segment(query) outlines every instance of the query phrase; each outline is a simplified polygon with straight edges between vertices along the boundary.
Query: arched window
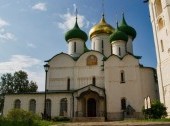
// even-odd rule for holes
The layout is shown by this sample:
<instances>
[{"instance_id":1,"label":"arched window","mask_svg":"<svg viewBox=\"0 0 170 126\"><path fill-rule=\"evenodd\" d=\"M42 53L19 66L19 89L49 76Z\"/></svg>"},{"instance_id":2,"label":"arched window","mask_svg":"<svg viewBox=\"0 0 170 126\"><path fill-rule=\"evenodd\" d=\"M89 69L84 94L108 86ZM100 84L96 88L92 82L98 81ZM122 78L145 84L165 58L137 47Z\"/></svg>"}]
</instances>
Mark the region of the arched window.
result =
<instances>
[{"instance_id":1,"label":"arched window","mask_svg":"<svg viewBox=\"0 0 170 126\"><path fill-rule=\"evenodd\" d=\"M87 57L87 62L86 60L87 64L88 65L90 65L88 66L93 65L97 65L97 57L95 55L91 55Z\"/></svg>"},{"instance_id":2,"label":"arched window","mask_svg":"<svg viewBox=\"0 0 170 126\"><path fill-rule=\"evenodd\" d=\"M162 7L161 0L155 0L155 6L156 16L159 16L162 12Z\"/></svg>"},{"instance_id":3,"label":"arched window","mask_svg":"<svg viewBox=\"0 0 170 126\"><path fill-rule=\"evenodd\" d=\"M68 78L67 81L67 90L70 90L70 78Z\"/></svg>"},{"instance_id":4,"label":"arched window","mask_svg":"<svg viewBox=\"0 0 170 126\"><path fill-rule=\"evenodd\" d=\"M33 112L34 114L36 111L36 101L33 99L31 99L29 103L29 111Z\"/></svg>"},{"instance_id":5,"label":"arched window","mask_svg":"<svg viewBox=\"0 0 170 126\"><path fill-rule=\"evenodd\" d=\"M126 100L127 99L123 98L121 100L121 110L126 110Z\"/></svg>"},{"instance_id":6,"label":"arched window","mask_svg":"<svg viewBox=\"0 0 170 126\"><path fill-rule=\"evenodd\" d=\"M164 47L162 39L160 42L161 46L161 51L164 52Z\"/></svg>"},{"instance_id":7,"label":"arched window","mask_svg":"<svg viewBox=\"0 0 170 126\"><path fill-rule=\"evenodd\" d=\"M51 116L51 101L52 100L48 99L46 101L46 114L49 116Z\"/></svg>"},{"instance_id":8,"label":"arched window","mask_svg":"<svg viewBox=\"0 0 170 126\"><path fill-rule=\"evenodd\" d=\"M122 70L120 73L120 81L121 83L125 83L125 72Z\"/></svg>"},{"instance_id":9,"label":"arched window","mask_svg":"<svg viewBox=\"0 0 170 126\"><path fill-rule=\"evenodd\" d=\"M67 100L68 99L64 98L60 100L60 116L67 116Z\"/></svg>"},{"instance_id":10,"label":"arched window","mask_svg":"<svg viewBox=\"0 0 170 126\"><path fill-rule=\"evenodd\" d=\"M164 23L162 18L161 17L158 21L158 27L160 31L164 26Z\"/></svg>"},{"instance_id":11,"label":"arched window","mask_svg":"<svg viewBox=\"0 0 170 126\"><path fill-rule=\"evenodd\" d=\"M74 42L74 54L76 51L76 42Z\"/></svg>"},{"instance_id":12,"label":"arched window","mask_svg":"<svg viewBox=\"0 0 170 126\"><path fill-rule=\"evenodd\" d=\"M96 78L94 76L92 79L92 84L95 85L96 85Z\"/></svg>"},{"instance_id":13,"label":"arched window","mask_svg":"<svg viewBox=\"0 0 170 126\"><path fill-rule=\"evenodd\" d=\"M18 98L17 100L15 100L14 104L14 108L19 109L21 108L21 102Z\"/></svg>"}]
</instances>

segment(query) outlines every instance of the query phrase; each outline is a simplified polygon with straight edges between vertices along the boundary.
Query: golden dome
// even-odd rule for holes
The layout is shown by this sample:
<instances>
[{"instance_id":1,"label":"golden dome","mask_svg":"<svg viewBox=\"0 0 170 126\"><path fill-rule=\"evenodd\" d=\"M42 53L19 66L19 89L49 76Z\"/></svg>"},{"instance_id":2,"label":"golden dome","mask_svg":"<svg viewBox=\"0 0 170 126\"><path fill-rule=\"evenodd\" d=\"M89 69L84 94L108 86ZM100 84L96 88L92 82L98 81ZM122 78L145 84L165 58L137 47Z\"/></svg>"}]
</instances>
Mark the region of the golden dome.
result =
<instances>
[{"instance_id":1,"label":"golden dome","mask_svg":"<svg viewBox=\"0 0 170 126\"><path fill-rule=\"evenodd\" d=\"M111 26L112 25L107 24L104 18L104 14L103 16L99 23L93 26L90 31L89 33L90 39L94 36L98 34L104 33L111 34L116 30Z\"/></svg>"}]
</instances>

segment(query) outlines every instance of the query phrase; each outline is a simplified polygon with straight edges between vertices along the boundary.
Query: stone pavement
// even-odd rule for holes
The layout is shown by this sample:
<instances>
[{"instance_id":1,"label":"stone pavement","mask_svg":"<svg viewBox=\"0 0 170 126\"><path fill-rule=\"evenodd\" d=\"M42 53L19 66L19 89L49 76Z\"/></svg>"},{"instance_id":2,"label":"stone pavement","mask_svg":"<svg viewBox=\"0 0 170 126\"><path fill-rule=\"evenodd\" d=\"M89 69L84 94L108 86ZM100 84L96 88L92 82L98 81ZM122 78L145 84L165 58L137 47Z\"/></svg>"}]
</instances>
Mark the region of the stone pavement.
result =
<instances>
[{"instance_id":1,"label":"stone pavement","mask_svg":"<svg viewBox=\"0 0 170 126\"><path fill-rule=\"evenodd\" d=\"M77 122L70 123L66 123L54 125L52 126L170 126L170 122L127 122L119 121L116 121L112 122L79 122L75 123Z\"/></svg>"}]
</instances>

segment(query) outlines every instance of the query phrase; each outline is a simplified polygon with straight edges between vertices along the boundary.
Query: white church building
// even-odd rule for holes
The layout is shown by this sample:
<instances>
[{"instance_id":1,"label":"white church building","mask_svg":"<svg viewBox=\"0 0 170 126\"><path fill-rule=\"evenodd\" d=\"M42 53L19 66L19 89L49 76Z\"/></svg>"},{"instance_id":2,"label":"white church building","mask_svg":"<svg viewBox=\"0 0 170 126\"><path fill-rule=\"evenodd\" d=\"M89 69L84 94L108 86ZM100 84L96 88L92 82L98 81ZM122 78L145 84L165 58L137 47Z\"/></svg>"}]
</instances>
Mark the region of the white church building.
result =
<instances>
[{"instance_id":1,"label":"white church building","mask_svg":"<svg viewBox=\"0 0 170 126\"><path fill-rule=\"evenodd\" d=\"M124 15L121 22L118 24L116 29L114 28L106 22L104 15L103 14L101 20L97 24L93 26L89 32L89 38L91 42L91 49L86 48L86 42L88 38L87 34L79 28L76 18L74 27L65 34L65 39L68 45L68 53L59 53L46 61L50 67L47 76L47 93L46 110L48 115L52 117L59 116L64 116L75 119L96 118L101 118L109 120L119 120L125 118L142 118L142 110L144 103L144 99L149 96L151 100L158 98L157 82L155 69L141 65L139 61L141 57L137 56L133 53L133 42L136 36L136 32L134 28L127 24ZM4 115L6 115L10 109L17 108L21 108L25 110L34 112L40 115L44 110L44 92L34 92L36 93L14 94L8 94L5 96L4 111Z\"/></svg>"},{"instance_id":2,"label":"white church building","mask_svg":"<svg viewBox=\"0 0 170 126\"><path fill-rule=\"evenodd\" d=\"M170 116L170 0L149 0L149 7L151 20L153 31L154 38L156 50L157 62L157 72L159 89L160 99L162 103L164 103L167 108L168 116L169 118Z\"/></svg>"}]
</instances>

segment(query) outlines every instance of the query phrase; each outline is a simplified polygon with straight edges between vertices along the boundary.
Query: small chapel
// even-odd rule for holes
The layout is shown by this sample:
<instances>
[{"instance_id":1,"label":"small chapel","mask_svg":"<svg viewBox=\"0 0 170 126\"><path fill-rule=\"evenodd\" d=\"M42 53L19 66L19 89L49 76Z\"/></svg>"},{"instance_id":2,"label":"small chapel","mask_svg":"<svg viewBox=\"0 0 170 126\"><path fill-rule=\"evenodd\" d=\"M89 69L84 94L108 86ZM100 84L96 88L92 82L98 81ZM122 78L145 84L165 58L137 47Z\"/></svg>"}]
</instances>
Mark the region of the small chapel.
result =
<instances>
[{"instance_id":1,"label":"small chapel","mask_svg":"<svg viewBox=\"0 0 170 126\"><path fill-rule=\"evenodd\" d=\"M158 89L156 72L154 68L142 66L139 61L142 56L136 56L133 51L133 42L136 37L137 33L135 29L127 23L124 14L121 21L117 24L116 28L107 23L104 13L99 22L91 28L88 36L79 26L76 15L74 27L65 33L65 37L68 47L68 52L64 53L62 52L45 61L50 66L48 71L47 78L46 103L44 100L44 92L40 92L19 94L8 94L5 96L4 109L4 115L6 115L10 109L19 108L39 114L43 113L45 107L47 115L52 118L58 116L68 117L74 120L81 120L89 118L108 120L120 120L126 118L143 118L142 109L144 105L144 101L147 97L151 100L158 99ZM87 48L86 43L88 37L91 42L91 49Z\"/></svg>"}]
</instances>

